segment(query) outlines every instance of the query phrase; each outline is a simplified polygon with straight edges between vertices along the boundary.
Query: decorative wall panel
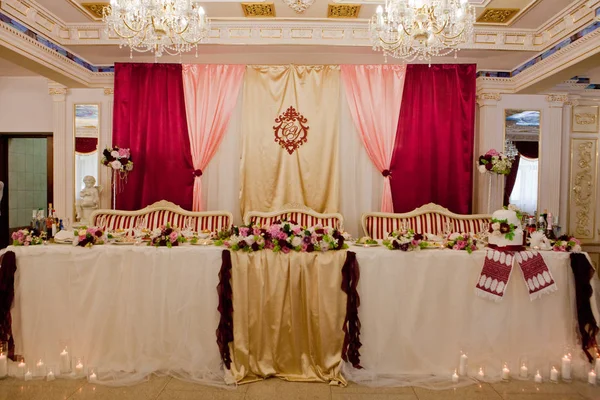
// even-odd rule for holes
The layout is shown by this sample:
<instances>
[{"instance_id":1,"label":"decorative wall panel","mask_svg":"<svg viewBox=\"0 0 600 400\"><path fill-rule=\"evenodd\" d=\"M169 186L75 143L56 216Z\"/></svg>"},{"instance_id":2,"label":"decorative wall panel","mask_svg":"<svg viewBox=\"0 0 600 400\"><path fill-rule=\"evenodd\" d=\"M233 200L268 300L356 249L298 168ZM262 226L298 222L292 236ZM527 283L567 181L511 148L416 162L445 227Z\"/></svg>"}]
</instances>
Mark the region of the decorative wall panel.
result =
<instances>
[{"instance_id":1,"label":"decorative wall panel","mask_svg":"<svg viewBox=\"0 0 600 400\"><path fill-rule=\"evenodd\" d=\"M571 140L571 165L569 213L569 226L568 233L574 235L580 239L594 239L596 205L597 181L596 170L597 172L597 151L598 139L571 139Z\"/></svg>"}]
</instances>

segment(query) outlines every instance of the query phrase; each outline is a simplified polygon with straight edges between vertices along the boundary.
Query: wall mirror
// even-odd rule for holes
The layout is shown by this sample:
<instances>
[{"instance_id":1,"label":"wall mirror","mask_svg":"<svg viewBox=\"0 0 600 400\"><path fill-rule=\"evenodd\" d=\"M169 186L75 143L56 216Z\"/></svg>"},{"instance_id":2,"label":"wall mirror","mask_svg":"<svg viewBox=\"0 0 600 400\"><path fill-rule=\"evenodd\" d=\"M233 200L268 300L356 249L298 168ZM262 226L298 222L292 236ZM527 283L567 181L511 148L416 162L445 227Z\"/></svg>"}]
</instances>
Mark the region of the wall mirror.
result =
<instances>
[{"instance_id":1,"label":"wall mirror","mask_svg":"<svg viewBox=\"0 0 600 400\"><path fill-rule=\"evenodd\" d=\"M539 183L540 125L540 110L525 110L505 109L504 153L513 160L511 173L506 176L503 205L514 204L527 214L535 216L538 211Z\"/></svg>"},{"instance_id":2,"label":"wall mirror","mask_svg":"<svg viewBox=\"0 0 600 400\"><path fill-rule=\"evenodd\" d=\"M74 111L75 170L74 174L75 202L75 218L81 221L83 212L92 210L98 207L99 197L94 193L99 191L92 189L98 184L99 162L98 142L100 123L100 104L74 104ZM86 178L90 176L95 179Z\"/></svg>"}]
</instances>

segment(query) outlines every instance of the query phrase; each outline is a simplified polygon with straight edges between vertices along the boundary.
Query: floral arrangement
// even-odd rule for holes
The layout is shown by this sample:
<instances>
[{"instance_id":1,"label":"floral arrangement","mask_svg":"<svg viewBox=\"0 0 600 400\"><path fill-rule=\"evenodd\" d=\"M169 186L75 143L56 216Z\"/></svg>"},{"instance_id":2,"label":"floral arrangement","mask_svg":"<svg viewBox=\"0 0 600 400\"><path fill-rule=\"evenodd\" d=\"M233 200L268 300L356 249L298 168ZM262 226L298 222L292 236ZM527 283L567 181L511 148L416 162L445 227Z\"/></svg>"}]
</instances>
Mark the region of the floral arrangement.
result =
<instances>
[{"instance_id":1,"label":"floral arrangement","mask_svg":"<svg viewBox=\"0 0 600 400\"><path fill-rule=\"evenodd\" d=\"M101 160L101 163L106 166L112 168L112 170L127 173L133 170L133 163L131 159L130 149L120 148L117 146L113 146L112 148L108 147L103 151L103 156Z\"/></svg>"},{"instance_id":2,"label":"floral arrangement","mask_svg":"<svg viewBox=\"0 0 600 400\"><path fill-rule=\"evenodd\" d=\"M395 250L408 251L427 247L427 243L423 240L424 238L422 234L416 233L411 229L405 229L407 230L396 231L390 234L389 234L388 238L383 241L383 243L387 248L391 250Z\"/></svg>"},{"instance_id":3,"label":"floral arrangement","mask_svg":"<svg viewBox=\"0 0 600 400\"><path fill-rule=\"evenodd\" d=\"M218 237L215 241L215 245L227 247L235 251L239 250L250 252L269 249L275 252L288 253L292 251L303 252L309 252L347 249L348 245L344 242L349 239L348 235L336 229L319 225L307 228L288 221L274 223L267 227L261 227L257 225L237 226L232 228L231 235L227 238Z\"/></svg>"},{"instance_id":4,"label":"floral arrangement","mask_svg":"<svg viewBox=\"0 0 600 400\"><path fill-rule=\"evenodd\" d=\"M510 173L512 165L512 161L505 155L491 148L487 153L479 157L478 168L481 173L485 173L487 171L494 173L503 175L507 175Z\"/></svg>"},{"instance_id":5,"label":"floral arrangement","mask_svg":"<svg viewBox=\"0 0 600 400\"><path fill-rule=\"evenodd\" d=\"M508 219L503 219L501 220L492 218L488 231L491 235L498 236L504 235L507 240L513 240L515 233L516 225L508 223Z\"/></svg>"},{"instance_id":6,"label":"floral arrangement","mask_svg":"<svg viewBox=\"0 0 600 400\"><path fill-rule=\"evenodd\" d=\"M41 233L34 229L31 230L27 229L24 229L13 232L11 237L13 242L12 245L15 246L21 246L38 245L43 244L43 242L46 237L46 233L41 231Z\"/></svg>"},{"instance_id":7,"label":"floral arrangement","mask_svg":"<svg viewBox=\"0 0 600 400\"><path fill-rule=\"evenodd\" d=\"M570 237L567 235L563 235L557 239L553 246L553 251L562 252L571 252L578 253L582 251L581 246L581 242L574 237Z\"/></svg>"},{"instance_id":8,"label":"floral arrangement","mask_svg":"<svg viewBox=\"0 0 600 400\"><path fill-rule=\"evenodd\" d=\"M170 223L167 223L153 232L151 236L151 241L147 244L157 247L166 247L170 248L174 246L177 246L181 243L185 243L186 239L176 227L171 227Z\"/></svg>"},{"instance_id":9,"label":"floral arrangement","mask_svg":"<svg viewBox=\"0 0 600 400\"><path fill-rule=\"evenodd\" d=\"M96 227L82 227L82 228L74 230L74 236L73 245L76 246L91 248L93 245L104 244L105 240L105 236L104 232L102 228Z\"/></svg>"},{"instance_id":10,"label":"floral arrangement","mask_svg":"<svg viewBox=\"0 0 600 400\"><path fill-rule=\"evenodd\" d=\"M368 236L363 236L365 237L362 237L356 241L357 244L370 245L376 245L378 244L377 240L375 240Z\"/></svg>"},{"instance_id":11,"label":"floral arrangement","mask_svg":"<svg viewBox=\"0 0 600 400\"><path fill-rule=\"evenodd\" d=\"M455 250L463 250L470 254L477 249L477 241L474 237L469 234L461 233L451 233L444 242L444 246L450 249Z\"/></svg>"},{"instance_id":12,"label":"floral arrangement","mask_svg":"<svg viewBox=\"0 0 600 400\"><path fill-rule=\"evenodd\" d=\"M525 215L525 213L515 205L511 204L510 204L507 206L502 207L506 210L514 211L519 221L523 221L523 219Z\"/></svg>"}]
</instances>

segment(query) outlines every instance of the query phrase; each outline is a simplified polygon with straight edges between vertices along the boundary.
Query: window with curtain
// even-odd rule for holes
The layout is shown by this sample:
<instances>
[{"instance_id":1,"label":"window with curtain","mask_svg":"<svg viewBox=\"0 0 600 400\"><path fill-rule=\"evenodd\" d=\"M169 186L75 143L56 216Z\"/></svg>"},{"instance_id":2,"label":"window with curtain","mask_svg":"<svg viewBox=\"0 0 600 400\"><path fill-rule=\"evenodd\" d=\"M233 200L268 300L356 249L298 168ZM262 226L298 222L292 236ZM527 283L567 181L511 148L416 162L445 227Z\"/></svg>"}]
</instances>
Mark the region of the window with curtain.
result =
<instances>
[{"instance_id":1,"label":"window with curtain","mask_svg":"<svg viewBox=\"0 0 600 400\"><path fill-rule=\"evenodd\" d=\"M532 215L537 211L537 198L538 194L537 190L531 190L532 187L538 188L538 159L528 158L522 155L521 155L514 187L510 196L510 204L514 204L523 211Z\"/></svg>"}]
</instances>

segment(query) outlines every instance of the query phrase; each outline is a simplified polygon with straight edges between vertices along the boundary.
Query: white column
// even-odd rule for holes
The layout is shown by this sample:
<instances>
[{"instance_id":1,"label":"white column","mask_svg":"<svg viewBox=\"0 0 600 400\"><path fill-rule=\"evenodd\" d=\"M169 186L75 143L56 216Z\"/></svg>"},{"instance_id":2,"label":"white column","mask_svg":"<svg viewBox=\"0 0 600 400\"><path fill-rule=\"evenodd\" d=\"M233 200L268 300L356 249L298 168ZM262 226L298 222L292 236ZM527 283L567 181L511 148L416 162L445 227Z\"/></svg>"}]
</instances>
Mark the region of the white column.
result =
<instances>
[{"instance_id":1,"label":"white column","mask_svg":"<svg viewBox=\"0 0 600 400\"><path fill-rule=\"evenodd\" d=\"M72 136L67 135L66 128L66 100L67 88L61 85L51 82L49 85L49 94L52 98L53 102L53 193L54 207L59 218L73 217L73 196L69 189L72 179L73 152L72 151L73 143L69 147L67 138ZM72 175L67 175L69 170Z\"/></svg>"},{"instance_id":2,"label":"white column","mask_svg":"<svg viewBox=\"0 0 600 400\"><path fill-rule=\"evenodd\" d=\"M503 177L487 173L483 174L479 173L476 167L476 162L479 156L491 149L495 149L499 151L503 150L502 120L499 116L498 103L501 99L500 93L488 92L478 93L477 100L479 108L474 151L474 196L473 212L487 214L502 207L504 182ZM491 181L491 192L490 189L490 179Z\"/></svg>"},{"instance_id":3,"label":"white column","mask_svg":"<svg viewBox=\"0 0 600 400\"><path fill-rule=\"evenodd\" d=\"M548 127L542 127L541 143L541 147L540 151L543 156L539 158L539 167L540 172L539 191L540 197L539 202L540 208L539 212L546 210L554 214L560 213L560 203L561 193L560 189L561 177L561 173L567 173L567 171L561 172L561 152L563 136L563 106L569 100L567 94L550 94L546 96L546 100L549 104ZM558 216L564 221L564 216Z\"/></svg>"},{"instance_id":4,"label":"white column","mask_svg":"<svg viewBox=\"0 0 600 400\"><path fill-rule=\"evenodd\" d=\"M98 148L99 152L99 161L102 157L102 153L105 148L112 145L113 112L114 96L114 88L104 88L105 101L103 103L107 105L102 117L102 127L100 133ZM111 172L109 168L101 165L100 167L99 180L99 185L103 187L103 190L100 196L100 208L107 209L111 209L111 193L112 189L111 184Z\"/></svg>"}]
</instances>

